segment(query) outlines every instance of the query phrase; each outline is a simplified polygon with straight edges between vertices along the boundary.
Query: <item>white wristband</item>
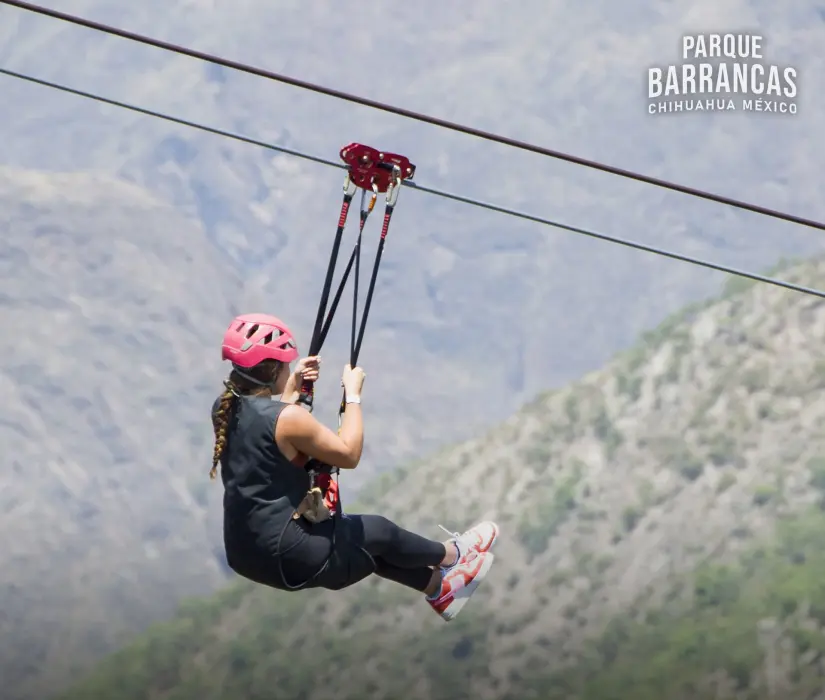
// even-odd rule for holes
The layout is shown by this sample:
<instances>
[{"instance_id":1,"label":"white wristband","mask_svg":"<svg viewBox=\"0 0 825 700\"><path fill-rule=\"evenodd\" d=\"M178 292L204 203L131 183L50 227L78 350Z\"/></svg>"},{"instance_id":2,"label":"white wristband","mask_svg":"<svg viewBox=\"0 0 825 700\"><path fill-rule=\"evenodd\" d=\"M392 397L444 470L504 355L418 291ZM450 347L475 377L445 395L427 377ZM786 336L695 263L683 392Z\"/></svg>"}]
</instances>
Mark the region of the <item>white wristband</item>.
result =
<instances>
[{"instance_id":1,"label":"white wristband","mask_svg":"<svg viewBox=\"0 0 825 700\"><path fill-rule=\"evenodd\" d=\"M345 401L346 404L354 403L356 404L360 404L361 402L361 397L359 396L353 396L347 395Z\"/></svg>"}]
</instances>

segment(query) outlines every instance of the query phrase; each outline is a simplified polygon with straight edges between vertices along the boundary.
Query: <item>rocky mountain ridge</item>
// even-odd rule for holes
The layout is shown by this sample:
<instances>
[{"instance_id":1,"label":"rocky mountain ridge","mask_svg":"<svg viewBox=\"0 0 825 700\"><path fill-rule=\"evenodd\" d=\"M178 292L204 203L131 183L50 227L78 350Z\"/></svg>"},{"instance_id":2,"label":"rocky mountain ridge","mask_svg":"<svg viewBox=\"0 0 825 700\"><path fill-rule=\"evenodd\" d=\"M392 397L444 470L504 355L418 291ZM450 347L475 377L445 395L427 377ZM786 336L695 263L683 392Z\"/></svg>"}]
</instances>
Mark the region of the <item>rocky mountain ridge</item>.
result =
<instances>
[{"instance_id":1,"label":"rocky mountain ridge","mask_svg":"<svg viewBox=\"0 0 825 700\"><path fill-rule=\"evenodd\" d=\"M435 698L587 698L685 698L694 697L767 698L780 687L788 698L809 698L825 645L816 612L825 602L815 576L825 562L816 544L825 530L821 513L825 409L820 389L825 381L825 302L771 287L733 285L724 299L680 313L600 371L539 398L481 438L454 446L381 480L366 491L357 509L384 513L408 527L434 535L437 522L456 530L480 518L494 517L503 527L494 570L457 622L446 627L417 596L382 580L365 582L345 592L284 595L243 583L188 608L106 662L65 699L110 697L116 687L122 698L196 698L262 697L277 686L282 698L301 697L316 688L333 688L341 698L393 698L412 691ZM819 260L785 271L788 277L816 287L825 282L825 261ZM295 656L310 633L322 664ZM359 674L341 674L341 668L356 668Z\"/></svg>"}]
</instances>

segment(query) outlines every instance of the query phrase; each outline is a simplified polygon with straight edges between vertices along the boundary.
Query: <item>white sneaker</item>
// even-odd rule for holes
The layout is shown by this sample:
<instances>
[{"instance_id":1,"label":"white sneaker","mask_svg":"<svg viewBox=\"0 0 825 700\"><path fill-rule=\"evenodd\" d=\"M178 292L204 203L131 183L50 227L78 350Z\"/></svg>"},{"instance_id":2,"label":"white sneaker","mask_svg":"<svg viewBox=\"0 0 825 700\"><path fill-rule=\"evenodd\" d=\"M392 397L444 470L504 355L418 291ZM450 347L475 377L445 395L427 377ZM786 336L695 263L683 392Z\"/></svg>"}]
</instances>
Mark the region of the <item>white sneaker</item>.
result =
<instances>
[{"instance_id":1,"label":"white sneaker","mask_svg":"<svg viewBox=\"0 0 825 700\"><path fill-rule=\"evenodd\" d=\"M449 569L441 569L442 579L440 590L435 598L426 598L428 604L446 621L451 621L458 615L489 571L494 560L494 555L490 553L479 552L473 548Z\"/></svg>"},{"instance_id":2,"label":"white sneaker","mask_svg":"<svg viewBox=\"0 0 825 700\"><path fill-rule=\"evenodd\" d=\"M459 550L459 560L466 553L472 550L482 553L490 552L497 539L499 532L498 526L493 521L483 521L463 533L454 533L439 525L439 527L450 535Z\"/></svg>"}]
</instances>

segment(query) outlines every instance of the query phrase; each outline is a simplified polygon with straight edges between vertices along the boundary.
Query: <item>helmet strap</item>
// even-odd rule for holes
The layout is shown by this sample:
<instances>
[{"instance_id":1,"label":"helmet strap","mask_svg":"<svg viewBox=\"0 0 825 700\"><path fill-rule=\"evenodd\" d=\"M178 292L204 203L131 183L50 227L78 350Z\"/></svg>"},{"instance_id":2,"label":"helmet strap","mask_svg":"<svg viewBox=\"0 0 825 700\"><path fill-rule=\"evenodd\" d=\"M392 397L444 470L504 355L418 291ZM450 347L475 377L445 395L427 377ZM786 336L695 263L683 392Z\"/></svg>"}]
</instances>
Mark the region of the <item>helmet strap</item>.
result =
<instances>
[{"instance_id":1,"label":"helmet strap","mask_svg":"<svg viewBox=\"0 0 825 700\"><path fill-rule=\"evenodd\" d=\"M274 382L272 383L264 382L252 376L244 371L244 370L234 363L232 364L233 370L240 376L251 383L262 387L269 388L270 390L274 388Z\"/></svg>"}]
</instances>

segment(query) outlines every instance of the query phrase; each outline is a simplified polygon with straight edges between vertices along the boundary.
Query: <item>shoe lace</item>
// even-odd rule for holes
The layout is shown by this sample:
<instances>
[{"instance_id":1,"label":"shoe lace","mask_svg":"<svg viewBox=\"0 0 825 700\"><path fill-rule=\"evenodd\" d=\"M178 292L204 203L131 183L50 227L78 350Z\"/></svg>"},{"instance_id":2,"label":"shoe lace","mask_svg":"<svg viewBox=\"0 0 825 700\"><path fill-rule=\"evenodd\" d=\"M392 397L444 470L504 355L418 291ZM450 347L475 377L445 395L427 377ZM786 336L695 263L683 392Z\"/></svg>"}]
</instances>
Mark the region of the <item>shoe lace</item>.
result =
<instances>
[{"instance_id":1,"label":"shoe lace","mask_svg":"<svg viewBox=\"0 0 825 700\"><path fill-rule=\"evenodd\" d=\"M447 533L451 538L455 545L457 553L457 557L455 562L449 566L442 567L443 572L450 571L459 564L461 563L464 553L459 545L461 533L450 531L442 525L438 523L438 527Z\"/></svg>"},{"instance_id":2,"label":"shoe lace","mask_svg":"<svg viewBox=\"0 0 825 700\"><path fill-rule=\"evenodd\" d=\"M450 531L442 525L438 523L438 527L452 537L458 539L460 535L460 533Z\"/></svg>"}]
</instances>

